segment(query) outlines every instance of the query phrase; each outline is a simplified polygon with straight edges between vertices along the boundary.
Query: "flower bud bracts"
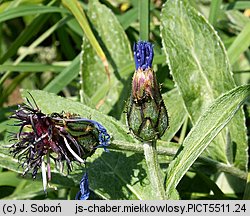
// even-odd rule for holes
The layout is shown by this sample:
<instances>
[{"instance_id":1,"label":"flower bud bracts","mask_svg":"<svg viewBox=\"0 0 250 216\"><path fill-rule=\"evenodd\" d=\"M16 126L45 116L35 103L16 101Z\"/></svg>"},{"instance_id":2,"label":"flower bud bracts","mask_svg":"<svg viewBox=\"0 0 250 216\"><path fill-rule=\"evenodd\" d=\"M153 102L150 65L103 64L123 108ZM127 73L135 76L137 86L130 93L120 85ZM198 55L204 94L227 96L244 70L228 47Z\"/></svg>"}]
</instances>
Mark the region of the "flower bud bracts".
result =
<instances>
[{"instance_id":1,"label":"flower bud bracts","mask_svg":"<svg viewBox=\"0 0 250 216\"><path fill-rule=\"evenodd\" d=\"M127 111L127 122L130 129L137 138L143 141L147 141L156 139L161 137L164 133L168 126L168 117L166 108L164 104L156 78L154 71L152 69L153 50L152 46L149 42L145 42L139 41L134 47L134 53L136 68L133 78L132 85L132 90L130 99Z\"/></svg>"}]
</instances>

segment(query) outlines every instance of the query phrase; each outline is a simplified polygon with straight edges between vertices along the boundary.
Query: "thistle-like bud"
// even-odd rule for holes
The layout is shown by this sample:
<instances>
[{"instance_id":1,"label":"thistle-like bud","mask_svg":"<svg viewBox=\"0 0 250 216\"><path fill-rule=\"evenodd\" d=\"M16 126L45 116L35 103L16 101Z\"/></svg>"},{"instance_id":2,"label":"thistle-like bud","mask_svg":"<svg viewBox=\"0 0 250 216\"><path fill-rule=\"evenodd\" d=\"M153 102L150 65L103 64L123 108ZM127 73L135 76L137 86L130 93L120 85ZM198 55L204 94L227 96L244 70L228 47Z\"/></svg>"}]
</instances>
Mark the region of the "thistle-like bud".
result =
<instances>
[{"instance_id":1,"label":"thistle-like bud","mask_svg":"<svg viewBox=\"0 0 250 216\"><path fill-rule=\"evenodd\" d=\"M127 111L127 121L129 128L133 133L135 137L142 141L148 141L156 139L161 137L164 133L168 126L168 117L166 108L164 104L156 78L155 74L152 68L153 54L154 56L152 44L148 42L140 41L134 45L134 55L136 70L133 77L132 86L132 90L130 99Z\"/></svg>"}]
</instances>

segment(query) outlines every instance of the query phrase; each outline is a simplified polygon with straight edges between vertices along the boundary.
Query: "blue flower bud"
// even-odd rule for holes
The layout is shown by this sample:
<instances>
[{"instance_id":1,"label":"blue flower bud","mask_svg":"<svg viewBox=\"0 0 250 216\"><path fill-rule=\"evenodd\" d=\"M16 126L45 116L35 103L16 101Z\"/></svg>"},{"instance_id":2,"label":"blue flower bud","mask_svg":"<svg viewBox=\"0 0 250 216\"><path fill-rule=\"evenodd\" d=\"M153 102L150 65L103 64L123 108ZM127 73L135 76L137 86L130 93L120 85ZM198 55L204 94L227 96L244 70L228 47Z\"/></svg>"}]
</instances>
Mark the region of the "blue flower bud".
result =
<instances>
[{"instance_id":1,"label":"blue flower bud","mask_svg":"<svg viewBox=\"0 0 250 216\"><path fill-rule=\"evenodd\" d=\"M134 50L134 57L136 68L137 71L139 69L144 70L152 67L153 55L154 57L153 47L151 43L149 42L139 41L138 43L134 43L133 52Z\"/></svg>"}]
</instances>

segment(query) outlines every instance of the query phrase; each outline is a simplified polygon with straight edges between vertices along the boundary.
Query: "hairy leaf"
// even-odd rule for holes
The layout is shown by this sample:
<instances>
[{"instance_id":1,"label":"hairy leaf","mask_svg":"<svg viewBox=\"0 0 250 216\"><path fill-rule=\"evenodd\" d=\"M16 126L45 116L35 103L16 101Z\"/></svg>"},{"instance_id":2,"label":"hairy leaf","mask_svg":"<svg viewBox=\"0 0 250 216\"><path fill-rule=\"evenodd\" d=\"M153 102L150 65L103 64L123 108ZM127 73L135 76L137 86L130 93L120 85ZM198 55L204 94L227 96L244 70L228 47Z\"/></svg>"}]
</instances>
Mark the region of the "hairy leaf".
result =
<instances>
[{"instance_id":1,"label":"hairy leaf","mask_svg":"<svg viewBox=\"0 0 250 216\"><path fill-rule=\"evenodd\" d=\"M168 170L167 174L166 187L166 193L170 198L172 192L193 163L204 150L216 136L229 122L235 115L244 101L250 96L250 85L238 87L221 96L204 112L190 132L184 141L182 150L170 164Z\"/></svg>"},{"instance_id":2,"label":"hairy leaf","mask_svg":"<svg viewBox=\"0 0 250 216\"><path fill-rule=\"evenodd\" d=\"M183 97L184 103L193 124L195 124L202 114L207 108L217 97L235 87L235 85L230 68L229 62L222 42L213 28L202 15L189 6L188 1L176 0L169 0L162 9L162 23L161 28L163 44L167 57L170 69L179 91ZM234 164L241 169L246 170L247 159L246 148L247 150L246 129L244 123L244 118L242 109L229 125L229 132L232 141L230 145L234 145L233 160ZM228 162L226 154L227 149L226 136L226 131L223 131L209 147L206 153L211 157L221 161Z\"/></svg>"}]
</instances>

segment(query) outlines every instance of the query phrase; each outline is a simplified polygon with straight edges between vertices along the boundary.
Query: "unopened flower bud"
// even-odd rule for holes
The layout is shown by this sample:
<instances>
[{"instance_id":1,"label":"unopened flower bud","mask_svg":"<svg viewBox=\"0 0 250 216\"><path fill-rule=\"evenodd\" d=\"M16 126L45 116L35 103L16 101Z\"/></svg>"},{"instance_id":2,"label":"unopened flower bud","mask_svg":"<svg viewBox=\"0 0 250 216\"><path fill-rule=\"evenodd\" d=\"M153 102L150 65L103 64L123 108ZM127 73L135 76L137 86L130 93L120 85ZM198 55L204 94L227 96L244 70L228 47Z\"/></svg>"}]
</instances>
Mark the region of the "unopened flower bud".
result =
<instances>
[{"instance_id":1,"label":"unopened flower bud","mask_svg":"<svg viewBox=\"0 0 250 216\"><path fill-rule=\"evenodd\" d=\"M130 99L127 111L127 122L130 129L136 137L140 140L144 141L148 141L156 139L161 137L164 133L168 126L168 117L166 108L164 104L156 78L155 74L152 68L153 52L153 48L151 43L147 42L140 41L134 45L134 57L136 66L136 70L133 77L132 86L132 90Z\"/></svg>"}]
</instances>

